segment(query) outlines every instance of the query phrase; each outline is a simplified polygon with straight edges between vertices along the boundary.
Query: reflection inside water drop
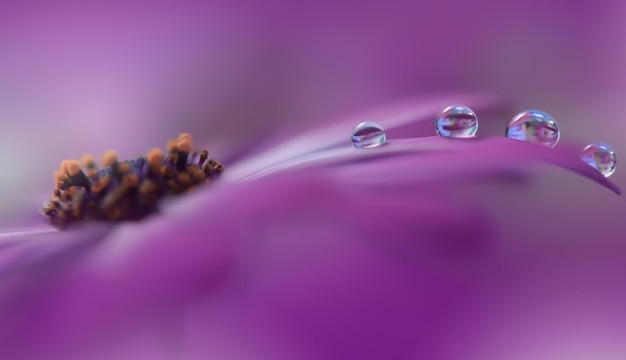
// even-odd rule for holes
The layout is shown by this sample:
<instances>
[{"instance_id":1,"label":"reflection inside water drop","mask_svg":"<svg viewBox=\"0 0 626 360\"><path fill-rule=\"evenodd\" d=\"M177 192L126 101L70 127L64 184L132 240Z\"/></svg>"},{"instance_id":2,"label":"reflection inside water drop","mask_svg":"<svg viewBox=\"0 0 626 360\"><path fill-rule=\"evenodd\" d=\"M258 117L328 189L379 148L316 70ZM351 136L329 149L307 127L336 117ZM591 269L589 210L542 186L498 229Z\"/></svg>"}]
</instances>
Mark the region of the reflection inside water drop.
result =
<instances>
[{"instance_id":1,"label":"reflection inside water drop","mask_svg":"<svg viewBox=\"0 0 626 360\"><path fill-rule=\"evenodd\" d=\"M539 144L550 147L554 147L558 143L560 136L559 128L557 123L551 116L544 112L536 110L528 110L518 114L508 123L506 136L512 139Z\"/></svg>"},{"instance_id":2,"label":"reflection inside water drop","mask_svg":"<svg viewBox=\"0 0 626 360\"><path fill-rule=\"evenodd\" d=\"M591 144L586 146L580 156L583 161L596 169L606 177L611 176L615 172L617 160L615 151L609 146L605 144Z\"/></svg>"},{"instance_id":3,"label":"reflection inside water drop","mask_svg":"<svg viewBox=\"0 0 626 360\"><path fill-rule=\"evenodd\" d=\"M470 108L462 106L449 106L442 111L438 116L436 122L436 128L438 136L447 137L457 137L459 138L475 136L478 130L478 119L475 113Z\"/></svg>"},{"instance_id":4,"label":"reflection inside water drop","mask_svg":"<svg viewBox=\"0 0 626 360\"><path fill-rule=\"evenodd\" d=\"M379 146L385 143L386 139L386 134L383 128L379 125L373 122L364 122L360 124L353 130L351 138L352 143L355 148L371 148Z\"/></svg>"}]
</instances>

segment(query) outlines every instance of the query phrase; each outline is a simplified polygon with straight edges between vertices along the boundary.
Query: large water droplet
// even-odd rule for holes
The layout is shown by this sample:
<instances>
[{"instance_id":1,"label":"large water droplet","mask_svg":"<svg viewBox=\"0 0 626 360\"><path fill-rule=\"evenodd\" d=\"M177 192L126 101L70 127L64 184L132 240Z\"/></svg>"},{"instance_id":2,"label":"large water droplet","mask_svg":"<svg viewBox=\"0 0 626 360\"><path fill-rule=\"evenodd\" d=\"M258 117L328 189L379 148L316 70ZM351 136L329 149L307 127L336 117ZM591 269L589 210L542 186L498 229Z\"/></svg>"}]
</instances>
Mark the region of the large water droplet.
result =
<instances>
[{"instance_id":1,"label":"large water droplet","mask_svg":"<svg viewBox=\"0 0 626 360\"><path fill-rule=\"evenodd\" d=\"M615 172L617 163L616 153L609 145L597 143L599 144L591 144L586 146L580 156L582 160L591 166L596 169L606 177L610 176Z\"/></svg>"},{"instance_id":2,"label":"large water droplet","mask_svg":"<svg viewBox=\"0 0 626 360\"><path fill-rule=\"evenodd\" d=\"M508 123L506 136L512 139L539 144L550 147L554 147L558 142L560 137L560 133L557 122L551 116L544 112L535 110L528 110L518 114Z\"/></svg>"},{"instance_id":3,"label":"large water droplet","mask_svg":"<svg viewBox=\"0 0 626 360\"><path fill-rule=\"evenodd\" d=\"M436 122L436 128L438 136L447 137L458 137L456 138L470 137L474 136L478 130L478 119L475 113L469 108L462 106L449 106L442 111L438 116Z\"/></svg>"},{"instance_id":4,"label":"large water droplet","mask_svg":"<svg viewBox=\"0 0 626 360\"><path fill-rule=\"evenodd\" d=\"M352 133L351 139L354 147L357 148L371 148L379 146L385 143L386 139L386 134L383 128L379 125L373 122L363 122L356 127Z\"/></svg>"}]
</instances>

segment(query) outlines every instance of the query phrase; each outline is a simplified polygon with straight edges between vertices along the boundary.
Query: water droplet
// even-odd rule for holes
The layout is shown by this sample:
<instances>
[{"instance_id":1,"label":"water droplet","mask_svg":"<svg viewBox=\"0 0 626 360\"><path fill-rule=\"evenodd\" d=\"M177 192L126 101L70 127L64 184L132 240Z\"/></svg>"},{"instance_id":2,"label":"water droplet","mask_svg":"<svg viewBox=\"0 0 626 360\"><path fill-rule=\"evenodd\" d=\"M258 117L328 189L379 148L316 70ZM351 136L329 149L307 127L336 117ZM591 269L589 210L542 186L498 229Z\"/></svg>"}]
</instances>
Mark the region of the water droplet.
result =
<instances>
[{"instance_id":1,"label":"water droplet","mask_svg":"<svg viewBox=\"0 0 626 360\"><path fill-rule=\"evenodd\" d=\"M475 113L469 108L462 106L449 106L442 111L438 116L436 122L436 128L438 136L447 137L452 137L459 138L475 136L478 130L478 119Z\"/></svg>"},{"instance_id":2,"label":"water droplet","mask_svg":"<svg viewBox=\"0 0 626 360\"><path fill-rule=\"evenodd\" d=\"M518 114L508 123L506 136L512 139L539 144L550 147L554 147L558 143L560 136L559 128L557 123L551 116L544 112L535 110L528 110Z\"/></svg>"},{"instance_id":3,"label":"water droplet","mask_svg":"<svg viewBox=\"0 0 626 360\"><path fill-rule=\"evenodd\" d=\"M606 177L610 176L615 172L617 163L616 154L614 150L609 145L597 143L599 144L591 144L586 146L580 156L583 161L596 169Z\"/></svg>"},{"instance_id":4,"label":"water droplet","mask_svg":"<svg viewBox=\"0 0 626 360\"><path fill-rule=\"evenodd\" d=\"M386 140L386 134L383 128L379 125L373 122L363 122L356 127L352 133L351 139L354 147L357 148L371 148L379 146L384 144Z\"/></svg>"}]
</instances>

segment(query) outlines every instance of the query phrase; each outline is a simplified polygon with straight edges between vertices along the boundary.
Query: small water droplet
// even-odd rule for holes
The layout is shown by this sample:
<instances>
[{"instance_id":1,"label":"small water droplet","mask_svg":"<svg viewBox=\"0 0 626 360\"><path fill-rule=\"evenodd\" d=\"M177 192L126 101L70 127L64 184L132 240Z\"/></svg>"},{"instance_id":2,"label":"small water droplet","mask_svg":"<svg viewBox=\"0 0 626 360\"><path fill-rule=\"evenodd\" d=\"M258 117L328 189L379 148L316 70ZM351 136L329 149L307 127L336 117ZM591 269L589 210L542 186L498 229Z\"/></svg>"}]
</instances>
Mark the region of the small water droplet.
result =
<instances>
[{"instance_id":1,"label":"small water droplet","mask_svg":"<svg viewBox=\"0 0 626 360\"><path fill-rule=\"evenodd\" d=\"M384 144L386 140L386 134L383 128L379 125L373 122L363 122L356 127L352 133L351 139L354 147L357 148L371 148L379 146Z\"/></svg>"},{"instance_id":2,"label":"small water droplet","mask_svg":"<svg viewBox=\"0 0 626 360\"><path fill-rule=\"evenodd\" d=\"M462 138L475 136L478 130L478 119L475 113L470 108L456 105L458 106L450 106L444 109L438 116L436 122L436 128L438 136L447 137Z\"/></svg>"},{"instance_id":3,"label":"small water droplet","mask_svg":"<svg viewBox=\"0 0 626 360\"><path fill-rule=\"evenodd\" d=\"M583 161L596 169L606 177L610 176L615 172L617 163L616 154L614 150L609 146L605 144L598 143L596 144L590 144L586 146L580 156Z\"/></svg>"},{"instance_id":4,"label":"small water droplet","mask_svg":"<svg viewBox=\"0 0 626 360\"><path fill-rule=\"evenodd\" d=\"M506 136L512 139L539 144L550 147L554 147L558 143L560 136L559 128L557 123L551 116L544 112L535 110L528 110L518 114L508 123Z\"/></svg>"}]
</instances>

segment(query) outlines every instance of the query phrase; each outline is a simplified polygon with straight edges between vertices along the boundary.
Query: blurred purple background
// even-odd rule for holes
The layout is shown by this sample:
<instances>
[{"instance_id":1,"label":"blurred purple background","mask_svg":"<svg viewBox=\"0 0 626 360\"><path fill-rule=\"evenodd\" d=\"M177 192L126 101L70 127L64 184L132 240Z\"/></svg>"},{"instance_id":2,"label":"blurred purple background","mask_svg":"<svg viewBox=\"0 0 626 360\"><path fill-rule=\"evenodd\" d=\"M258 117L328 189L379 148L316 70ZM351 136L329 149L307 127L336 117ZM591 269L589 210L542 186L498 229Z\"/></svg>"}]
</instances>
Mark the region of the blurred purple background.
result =
<instances>
[{"instance_id":1,"label":"blurred purple background","mask_svg":"<svg viewBox=\"0 0 626 360\"><path fill-rule=\"evenodd\" d=\"M4 155L3 175L0 181L0 218L8 221L44 201L52 182L52 172L62 159L92 153L97 156L110 147L118 150L126 158L164 144L166 139L184 130L192 132L218 157L279 129L284 130L306 123L330 121L336 117L419 93L461 91L494 93L515 102L514 111L530 108L544 109L560 122L563 139L607 142L623 155L622 97L626 88L625 3L617 1L535 1L363 1L299 2L276 0L272 1L153 1L86 3L82 1L4 1L0 3L0 146ZM619 169L612 179L619 185L624 177ZM603 196L598 205L608 201L617 206L616 200Z\"/></svg>"}]
</instances>

